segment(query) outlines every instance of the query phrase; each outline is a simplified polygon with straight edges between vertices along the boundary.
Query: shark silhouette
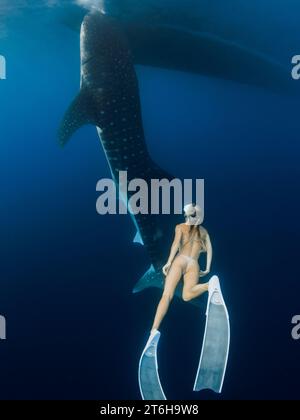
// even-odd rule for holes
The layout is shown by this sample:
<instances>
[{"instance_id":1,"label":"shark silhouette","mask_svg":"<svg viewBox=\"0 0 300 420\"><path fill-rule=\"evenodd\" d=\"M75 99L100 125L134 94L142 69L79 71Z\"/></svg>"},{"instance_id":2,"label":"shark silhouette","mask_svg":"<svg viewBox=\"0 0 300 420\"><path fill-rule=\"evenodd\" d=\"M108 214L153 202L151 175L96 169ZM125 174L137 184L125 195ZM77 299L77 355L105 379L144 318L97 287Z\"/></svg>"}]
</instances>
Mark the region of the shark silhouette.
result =
<instances>
[{"instance_id":1,"label":"shark silhouette","mask_svg":"<svg viewBox=\"0 0 300 420\"><path fill-rule=\"evenodd\" d=\"M157 6L151 5L153 0L145 5L142 1L124 0L118 1L102 0L98 6L106 12L106 16L111 16L121 25L129 43L134 64L163 68L199 74L263 88L276 92L293 93L295 88L291 81L289 70L272 58L265 54L211 32L199 32L199 18L195 19L198 24L193 21L191 12L188 22L185 16L180 15L180 19L174 19L174 11L163 13L163 5L154 2ZM85 12L82 8L66 7L61 12L60 20L74 30L79 30ZM184 26L179 24L180 20L184 22Z\"/></svg>"},{"instance_id":2,"label":"shark silhouette","mask_svg":"<svg viewBox=\"0 0 300 420\"><path fill-rule=\"evenodd\" d=\"M86 124L92 124L96 127L115 182L118 183L120 172L127 171L129 181L136 178L141 178L148 182L152 179L175 179L157 166L150 156L146 145L143 127L138 82L134 67L132 55L126 38L119 24L114 20L98 12L92 12L85 17L81 29L81 85L80 92L67 111L59 130L59 142L64 146L78 128ZM164 281L161 269L167 258L173 235L175 225L182 221L182 216L176 215L172 211L171 215L162 215L140 214L131 217L138 231L134 241L144 245L148 253L151 263L150 268L134 288L134 293L149 287L163 287ZM182 293L179 286L177 294Z\"/></svg>"}]
</instances>

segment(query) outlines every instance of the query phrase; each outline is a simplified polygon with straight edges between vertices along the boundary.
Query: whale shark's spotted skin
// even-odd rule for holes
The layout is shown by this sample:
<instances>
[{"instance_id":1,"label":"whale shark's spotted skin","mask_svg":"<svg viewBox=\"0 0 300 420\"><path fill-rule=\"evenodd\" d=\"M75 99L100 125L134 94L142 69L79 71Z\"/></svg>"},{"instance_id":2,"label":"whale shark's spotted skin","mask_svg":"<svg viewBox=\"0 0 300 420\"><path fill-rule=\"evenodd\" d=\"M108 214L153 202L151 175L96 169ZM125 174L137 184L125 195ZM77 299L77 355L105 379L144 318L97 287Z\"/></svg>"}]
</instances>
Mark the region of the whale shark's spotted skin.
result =
<instances>
[{"instance_id":1,"label":"whale shark's spotted skin","mask_svg":"<svg viewBox=\"0 0 300 420\"><path fill-rule=\"evenodd\" d=\"M131 54L124 37L120 33L116 23L100 14L93 14L86 17L83 23L81 35L82 67L81 75L82 79L82 88L89 90L90 100L94 102L93 118L95 123L101 130L101 140L112 169L113 175L117 178L119 170L127 170L133 178L137 173L141 174L140 169L149 167L149 159L144 138L137 79L133 67ZM100 40L95 43L95 38Z\"/></svg>"}]
</instances>

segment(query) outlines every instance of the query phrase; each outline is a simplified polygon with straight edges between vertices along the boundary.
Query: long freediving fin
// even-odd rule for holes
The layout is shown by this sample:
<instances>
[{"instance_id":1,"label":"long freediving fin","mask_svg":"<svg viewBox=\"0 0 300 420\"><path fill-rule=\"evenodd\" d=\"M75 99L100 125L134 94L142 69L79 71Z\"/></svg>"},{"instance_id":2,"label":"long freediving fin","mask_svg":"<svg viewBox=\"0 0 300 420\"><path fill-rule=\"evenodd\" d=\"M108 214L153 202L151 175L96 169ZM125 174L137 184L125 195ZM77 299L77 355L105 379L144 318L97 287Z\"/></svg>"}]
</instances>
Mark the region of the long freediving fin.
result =
<instances>
[{"instance_id":1,"label":"long freediving fin","mask_svg":"<svg viewBox=\"0 0 300 420\"><path fill-rule=\"evenodd\" d=\"M198 391L208 389L221 394L227 366L230 342L230 327L229 316L222 293L218 277L213 275L209 283L209 293L206 316L206 324L200 360L195 382L194 387L194 391Z\"/></svg>"},{"instance_id":2,"label":"long freediving fin","mask_svg":"<svg viewBox=\"0 0 300 420\"><path fill-rule=\"evenodd\" d=\"M166 400L164 392L162 388L158 372L157 352L157 348L161 333L159 331L155 331L151 334L140 359L139 365L138 376L140 392L143 400Z\"/></svg>"}]
</instances>

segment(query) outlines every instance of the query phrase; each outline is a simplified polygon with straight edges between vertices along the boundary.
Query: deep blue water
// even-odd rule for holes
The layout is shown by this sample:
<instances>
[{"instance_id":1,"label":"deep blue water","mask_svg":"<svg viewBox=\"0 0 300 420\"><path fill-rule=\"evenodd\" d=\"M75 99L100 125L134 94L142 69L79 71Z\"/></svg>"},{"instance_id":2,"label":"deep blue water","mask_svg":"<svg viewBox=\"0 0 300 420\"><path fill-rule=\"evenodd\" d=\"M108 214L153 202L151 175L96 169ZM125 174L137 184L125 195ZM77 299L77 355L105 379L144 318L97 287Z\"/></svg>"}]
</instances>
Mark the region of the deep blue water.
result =
<instances>
[{"instance_id":1,"label":"deep blue water","mask_svg":"<svg viewBox=\"0 0 300 420\"><path fill-rule=\"evenodd\" d=\"M0 173L2 198L0 204L1 243L0 313L7 317L7 340L0 342L1 379L0 399L20 399L135 399L139 398L137 375L138 360L148 334L160 292L149 290L139 295L131 295L131 288L148 267L149 261L143 248L133 244L134 228L129 217L121 216L100 217L95 210L96 195L95 187L99 178L109 177L109 170L94 127L83 127L63 150L58 145L56 135L61 118L79 87L79 36L56 20L55 8L33 11L33 1L16 15L3 7L8 4L3 0L1 54L7 58L7 80L0 82L1 114ZM291 318L300 312L299 259L300 224L299 179L299 96L280 94L213 78L139 66L137 70L140 84L146 137L153 158L168 171L182 177L206 178L206 226L210 233L214 249L213 272L220 275L232 323L232 345L223 394L219 397L210 393L192 394L204 326L204 314L190 305L175 300L163 325L160 349L160 373L167 397L174 399L267 399L299 398L299 343L291 340ZM300 33L296 30L300 7L296 1L268 1L240 2L240 22L233 10L221 8L220 2L202 2L203 18L198 8L199 22L207 30L213 28L271 54L288 67L292 55L300 53ZM195 25L195 18L191 23L186 5L185 25ZM177 25L179 17L174 13Z\"/></svg>"}]
</instances>

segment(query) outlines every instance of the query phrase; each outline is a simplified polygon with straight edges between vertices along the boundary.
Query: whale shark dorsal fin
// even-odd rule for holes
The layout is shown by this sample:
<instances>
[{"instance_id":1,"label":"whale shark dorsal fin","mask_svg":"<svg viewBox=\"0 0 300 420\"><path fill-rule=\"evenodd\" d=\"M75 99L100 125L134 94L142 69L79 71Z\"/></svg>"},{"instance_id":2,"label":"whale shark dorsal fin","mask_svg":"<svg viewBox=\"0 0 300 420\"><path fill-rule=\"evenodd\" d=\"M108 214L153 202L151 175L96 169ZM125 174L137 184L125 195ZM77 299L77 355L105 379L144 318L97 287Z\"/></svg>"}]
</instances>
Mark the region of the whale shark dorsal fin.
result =
<instances>
[{"instance_id":1,"label":"whale shark dorsal fin","mask_svg":"<svg viewBox=\"0 0 300 420\"><path fill-rule=\"evenodd\" d=\"M72 136L78 129L84 125L89 124L96 125L96 121L94 109L94 104L93 97L89 94L88 90L83 88L80 91L76 98L73 101L68 109L65 114L62 122L59 129L58 135L61 146L64 146Z\"/></svg>"},{"instance_id":2,"label":"whale shark dorsal fin","mask_svg":"<svg viewBox=\"0 0 300 420\"><path fill-rule=\"evenodd\" d=\"M137 232L133 241L133 242L144 246L144 244L143 240L139 231L137 231Z\"/></svg>"}]
</instances>

